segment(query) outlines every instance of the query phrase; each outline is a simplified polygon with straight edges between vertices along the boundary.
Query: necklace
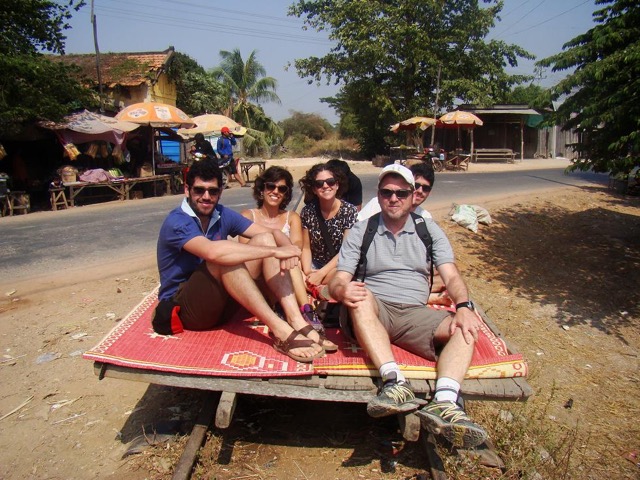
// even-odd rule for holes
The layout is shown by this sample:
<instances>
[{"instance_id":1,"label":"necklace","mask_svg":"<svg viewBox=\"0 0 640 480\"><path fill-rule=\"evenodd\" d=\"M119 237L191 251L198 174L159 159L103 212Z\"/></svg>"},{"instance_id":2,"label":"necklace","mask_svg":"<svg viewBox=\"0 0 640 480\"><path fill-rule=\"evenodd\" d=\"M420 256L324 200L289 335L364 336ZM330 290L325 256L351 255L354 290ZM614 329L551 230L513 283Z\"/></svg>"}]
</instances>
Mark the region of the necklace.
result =
<instances>
[{"instance_id":1,"label":"necklace","mask_svg":"<svg viewBox=\"0 0 640 480\"><path fill-rule=\"evenodd\" d=\"M264 222L265 223L270 224L274 224L278 222L279 220L279 214L275 217L265 216L263 213L262 209L259 209L258 211Z\"/></svg>"}]
</instances>

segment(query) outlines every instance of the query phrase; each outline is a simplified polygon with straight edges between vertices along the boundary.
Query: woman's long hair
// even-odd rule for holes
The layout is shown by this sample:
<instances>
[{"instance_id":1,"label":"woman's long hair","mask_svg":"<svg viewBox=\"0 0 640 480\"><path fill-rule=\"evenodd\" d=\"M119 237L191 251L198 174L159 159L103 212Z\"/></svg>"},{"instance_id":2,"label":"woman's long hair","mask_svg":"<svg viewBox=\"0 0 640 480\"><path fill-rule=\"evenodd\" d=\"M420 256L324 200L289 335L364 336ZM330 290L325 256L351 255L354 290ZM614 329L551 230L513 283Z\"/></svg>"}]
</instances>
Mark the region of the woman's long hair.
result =
<instances>
[{"instance_id":1,"label":"woman's long hair","mask_svg":"<svg viewBox=\"0 0 640 480\"><path fill-rule=\"evenodd\" d=\"M276 182L284 180L289 189L283 196L283 200L280 206L280 210L285 210L292 198L293 192L293 177L289 171L279 166L272 166L267 169L259 176L255 180L253 188L253 197L256 201L258 208L261 208L264 202L264 189L265 183Z\"/></svg>"},{"instance_id":2,"label":"woman's long hair","mask_svg":"<svg viewBox=\"0 0 640 480\"><path fill-rule=\"evenodd\" d=\"M316 177L321 171L330 171L338 183L338 189L336 195L339 199L342 194L347 188L347 177L342 172L335 168L333 168L325 163L319 163L314 165L306 172L305 176L300 179L299 183L304 195L304 202L308 203L316 198L313 185Z\"/></svg>"}]
</instances>

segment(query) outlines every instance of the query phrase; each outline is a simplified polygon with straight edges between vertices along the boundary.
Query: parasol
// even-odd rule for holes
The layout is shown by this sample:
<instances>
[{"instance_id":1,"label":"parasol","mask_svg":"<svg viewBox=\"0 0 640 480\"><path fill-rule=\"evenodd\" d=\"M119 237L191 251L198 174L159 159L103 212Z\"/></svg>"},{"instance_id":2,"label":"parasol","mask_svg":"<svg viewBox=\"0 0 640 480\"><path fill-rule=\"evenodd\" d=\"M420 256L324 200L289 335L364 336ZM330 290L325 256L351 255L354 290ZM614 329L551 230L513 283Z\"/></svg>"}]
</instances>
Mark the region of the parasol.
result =
<instances>
[{"instance_id":1,"label":"parasol","mask_svg":"<svg viewBox=\"0 0 640 480\"><path fill-rule=\"evenodd\" d=\"M464 111L457 110L455 111L449 112L440 117L439 120L442 124L449 125L456 125L458 128L458 141L460 141L460 126L465 126L470 129L471 146L470 151L473 159L474 146L473 137L473 128L476 126L483 126L483 121L472 113Z\"/></svg>"},{"instance_id":2,"label":"parasol","mask_svg":"<svg viewBox=\"0 0 640 480\"><path fill-rule=\"evenodd\" d=\"M116 116L117 119L155 127L179 127L186 128L193 127L195 124L190 117L181 110L174 106L155 102L144 102L130 105L121 110Z\"/></svg>"},{"instance_id":3,"label":"parasol","mask_svg":"<svg viewBox=\"0 0 640 480\"><path fill-rule=\"evenodd\" d=\"M218 114L205 114L199 116L193 117L192 120L197 125L193 128L186 129L182 128L178 130L178 134L185 138L192 138L198 133L202 133L203 135L216 134L220 135L220 131L223 127L227 126L235 136L242 136L246 134L247 129L228 117Z\"/></svg>"},{"instance_id":4,"label":"parasol","mask_svg":"<svg viewBox=\"0 0 640 480\"><path fill-rule=\"evenodd\" d=\"M181 110L174 106L166 104L154 102L143 102L133 104L126 107L117 114L115 118L119 120L132 122L142 125L147 125L151 127L152 155L152 161L153 175L155 175L155 155L154 128L175 127L189 128L195 125L191 118Z\"/></svg>"},{"instance_id":5,"label":"parasol","mask_svg":"<svg viewBox=\"0 0 640 480\"><path fill-rule=\"evenodd\" d=\"M420 116L416 116L408 119L395 124L390 127L390 130L395 133L402 130L414 130L418 129L425 130L429 127L437 123L436 119L428 117Z\"/></svg>"}]
</instances>

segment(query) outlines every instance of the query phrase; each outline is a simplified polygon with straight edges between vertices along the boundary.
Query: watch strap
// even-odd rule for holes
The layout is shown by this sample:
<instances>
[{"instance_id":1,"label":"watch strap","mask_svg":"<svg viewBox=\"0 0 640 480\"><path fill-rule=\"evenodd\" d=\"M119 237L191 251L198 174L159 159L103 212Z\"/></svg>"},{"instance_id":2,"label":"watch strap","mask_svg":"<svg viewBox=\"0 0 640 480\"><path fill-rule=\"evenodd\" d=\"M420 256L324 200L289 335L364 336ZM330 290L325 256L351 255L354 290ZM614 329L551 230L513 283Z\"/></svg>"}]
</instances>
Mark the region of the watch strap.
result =
<instances>
[{"instance_id":1,"label":"watch strap","mask_svg":"<svg viewBox=\"0 0 640 480\"><path fill-rule=\"evenodd\" d=\"M475 306L473 302L471 301L468 301L464 302L458 303L455 305L456 311L461 308L468 308L471 310L475 310Z\"/></svg>"}]
</instances>

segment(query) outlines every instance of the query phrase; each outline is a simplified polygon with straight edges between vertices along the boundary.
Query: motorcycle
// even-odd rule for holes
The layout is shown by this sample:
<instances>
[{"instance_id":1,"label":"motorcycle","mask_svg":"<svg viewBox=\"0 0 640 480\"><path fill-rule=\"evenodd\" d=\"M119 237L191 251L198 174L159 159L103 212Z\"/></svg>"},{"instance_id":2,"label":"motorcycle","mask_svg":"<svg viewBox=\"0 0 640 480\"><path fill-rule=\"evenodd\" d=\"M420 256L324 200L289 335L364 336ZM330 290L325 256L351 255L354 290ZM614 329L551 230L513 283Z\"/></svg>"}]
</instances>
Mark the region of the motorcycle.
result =
<instances>
[{"instance_id":1,"label":"motorcycle","mask_svg":"<svg viewBox=\"0 0 640 480\"><path fill-rule=\"evenodd\" d=\"M219 167L222 173L222 188L228 188L228 180L232 174L231 173L229 167L231 163L231 159L224 160L217 157L218 168ZM191 154L192 163L200 160L208 156L199 152L190 152Z\"/></svg>"}]
</instances>

